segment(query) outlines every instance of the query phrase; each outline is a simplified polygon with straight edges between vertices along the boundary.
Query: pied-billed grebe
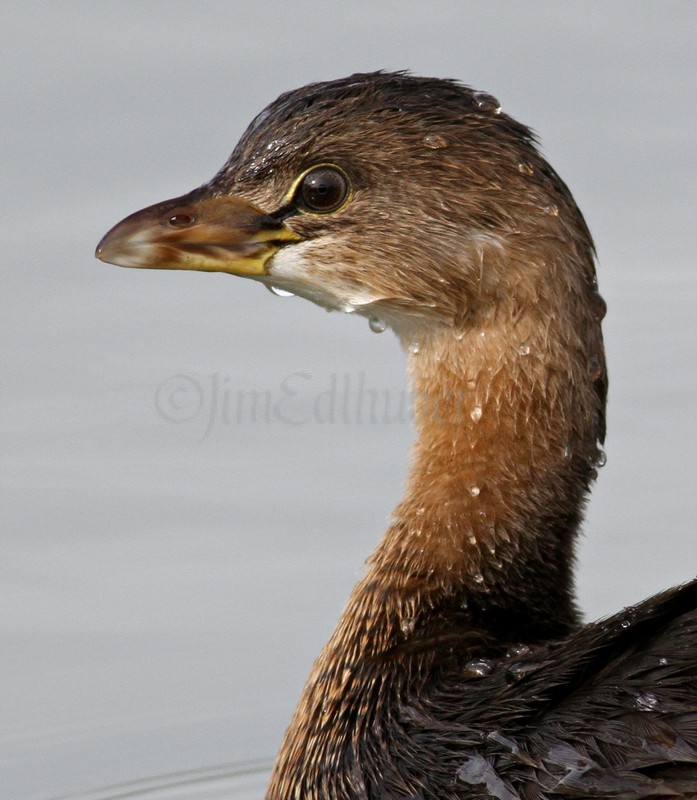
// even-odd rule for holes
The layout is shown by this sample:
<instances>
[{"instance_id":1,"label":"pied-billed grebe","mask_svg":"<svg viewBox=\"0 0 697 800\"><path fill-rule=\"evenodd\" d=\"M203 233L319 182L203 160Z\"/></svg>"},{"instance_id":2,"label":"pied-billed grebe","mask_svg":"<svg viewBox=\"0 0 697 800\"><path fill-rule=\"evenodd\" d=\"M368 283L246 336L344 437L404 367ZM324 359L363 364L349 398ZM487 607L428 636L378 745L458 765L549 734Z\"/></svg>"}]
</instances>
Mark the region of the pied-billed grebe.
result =
<instances>
[{"instance_id":1,"label":"pied-billed grebe","mask_svg":"<svg viewBox=\"0 0 697 800\"><path fill-rule=\"evenodd\" d=\"M125 266L219 271L244 275L331 308L363 315L393 329L405 347L418 432L406 494L311 674L279 754L267 796L272 800L337 800L341 798L497 798L697 796L697 583L669 591L598 624L580 626L572 589L572 554L584 504L601 455L607 382L601 331L604 304L597 292L592 239L567 187L537 151L531 131L502 112L494 98L449 81L375 72L313 85L283 95L255 119L223 168L209 183L187 195L139 211L112 228L96 250L100 259Z\"/></svg>"}]
</instances>

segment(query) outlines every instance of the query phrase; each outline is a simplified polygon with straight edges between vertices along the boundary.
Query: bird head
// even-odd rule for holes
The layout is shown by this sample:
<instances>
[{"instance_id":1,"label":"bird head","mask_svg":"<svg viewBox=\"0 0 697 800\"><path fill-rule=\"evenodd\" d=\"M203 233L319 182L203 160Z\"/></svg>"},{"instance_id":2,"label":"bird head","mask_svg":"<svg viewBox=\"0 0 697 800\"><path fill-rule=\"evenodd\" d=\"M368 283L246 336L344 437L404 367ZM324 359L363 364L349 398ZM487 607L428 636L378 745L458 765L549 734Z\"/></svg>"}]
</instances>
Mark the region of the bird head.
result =
<instances>
[{"instance_id":1,"label":"bird head","mask_svg":"<svg viewBox=\"0 0 697 800\"><path fill-rule=\"evenodd\" d=\"M121 266L225 272L245 276L314 301L328 309L379 317L399 333L426 325L464 325L477 316L495 315L505 298L511 312L577 284L593 285L592 241L567 187L538 153L531 131L502 112L495 99L452 81L378 72L312 85L282 95L254 119L223 168L211 181L187 195L139 210L115 226L100 242L96 256ZM560 242L579 257L558 258Z\"/></svg>"}]
</instances>

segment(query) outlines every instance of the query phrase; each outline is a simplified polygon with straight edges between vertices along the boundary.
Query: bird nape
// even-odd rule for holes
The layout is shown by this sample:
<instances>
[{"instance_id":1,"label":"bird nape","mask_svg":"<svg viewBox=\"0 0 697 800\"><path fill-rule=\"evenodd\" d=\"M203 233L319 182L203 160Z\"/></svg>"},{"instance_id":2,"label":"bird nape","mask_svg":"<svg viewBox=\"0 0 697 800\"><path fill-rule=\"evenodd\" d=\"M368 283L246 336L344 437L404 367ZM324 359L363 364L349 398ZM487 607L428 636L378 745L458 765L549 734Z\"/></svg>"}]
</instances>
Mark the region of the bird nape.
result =
<instances>
[{"instance_id":1,"label":"bird nape","mask_svg":"<svg viewBox=\"0 0 697 800\"><path fill-rule=\"evenodd\" d=\"M97 257L122 266L229 272L242 275L332 309L354 312L392 328L403 344L414 402L416 441L406 492L328 642L314 665L278 756L268 792L269 800L517 798L697 796L697 583L672 590L599 623L581 626L573 595L573 549L588 492L601 460L607 383L601 327L605 306L597 291L592 238L567 186L540 154L531 131L502 112L495 98L452 81L381 72L314 84L282 95L254 120L222 169L210 182L187 195L146 208L116 225L99 244Z\"/></svg>"}]
</instances>

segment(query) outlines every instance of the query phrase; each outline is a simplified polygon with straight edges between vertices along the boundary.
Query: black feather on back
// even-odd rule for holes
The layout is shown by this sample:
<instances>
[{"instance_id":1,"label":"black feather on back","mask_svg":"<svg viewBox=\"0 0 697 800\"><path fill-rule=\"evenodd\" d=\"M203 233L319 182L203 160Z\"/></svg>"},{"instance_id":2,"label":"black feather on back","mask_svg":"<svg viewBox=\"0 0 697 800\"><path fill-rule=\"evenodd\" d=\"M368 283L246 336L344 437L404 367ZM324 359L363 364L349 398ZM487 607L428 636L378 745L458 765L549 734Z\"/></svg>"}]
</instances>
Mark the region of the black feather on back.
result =
<instances>
[{"instance_id":1,"label":"black feather on back","mask_svg":"<svg viewBox=\"0 0 697 800\"><path fill-rule=\"evenodd\" d=\"M667 796L697 796L697 580L684 586L656 596L606 620L585 626L569 637L495 662L493 672L480 680L458 681L449 670L437 677L426 704L422 699L408 712L410 737L430 742L422 753L424 774L428 764L441 763L441 768L430 772L430 781L444 789L441 796L510 800L561 797L634 799ZM457 764L452 761L457 750L466 754ZM445 722L440 740L434 730Z\"/></svg>"}]
</instances>

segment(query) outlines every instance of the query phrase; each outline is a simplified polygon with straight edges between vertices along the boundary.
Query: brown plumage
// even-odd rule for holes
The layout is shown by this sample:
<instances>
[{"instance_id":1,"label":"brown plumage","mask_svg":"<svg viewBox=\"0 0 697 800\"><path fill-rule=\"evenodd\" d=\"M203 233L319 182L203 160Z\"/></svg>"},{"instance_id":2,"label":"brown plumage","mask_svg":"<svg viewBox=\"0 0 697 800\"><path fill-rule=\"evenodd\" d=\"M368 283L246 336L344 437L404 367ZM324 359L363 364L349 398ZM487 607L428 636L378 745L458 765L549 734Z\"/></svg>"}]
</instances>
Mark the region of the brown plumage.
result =
<instances>
[{"instance_id":1,"label":"brown plumage","mask_svg":"<svg viewBox=\"0 0 697 800\"><path fill-rule=\"evenodd\" d=\"M219 174L193 193L140 211L117 225L98 246L98 257L126 266L198 269L243 274L337 309L379 318L394 329L404 345L414 400L417 436L406 493L308 681L278 757L268 793L269 800L334 800L354 798L520 798L697 796L697 583L675 589L596 625L580 626L572 591L573 548L590 484L601 459L607 382L601 331L604 304L597 292L592 239L567 187L537 151L531 131L501 112L494 98L449 81L376 72L314 85L283 95L256 118Z\"/></svg>"}]
</instances>

